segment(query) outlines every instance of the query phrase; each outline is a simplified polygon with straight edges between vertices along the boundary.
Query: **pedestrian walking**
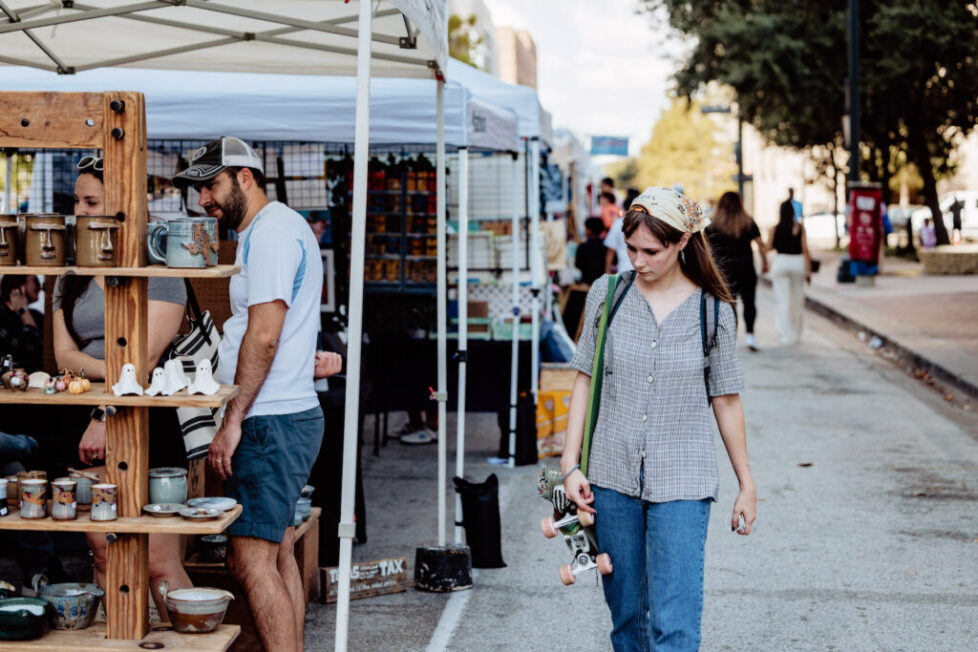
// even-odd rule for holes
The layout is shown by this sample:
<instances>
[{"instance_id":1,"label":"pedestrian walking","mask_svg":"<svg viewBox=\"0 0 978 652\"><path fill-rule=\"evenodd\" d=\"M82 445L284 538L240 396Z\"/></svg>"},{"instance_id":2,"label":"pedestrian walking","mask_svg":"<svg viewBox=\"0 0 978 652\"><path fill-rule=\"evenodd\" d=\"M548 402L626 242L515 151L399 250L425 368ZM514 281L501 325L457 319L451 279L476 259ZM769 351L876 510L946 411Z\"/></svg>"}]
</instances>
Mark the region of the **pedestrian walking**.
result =
<instances>
[{"instance_id":1,"label":"pedestrian walking","mask_svg":"<svg viewBox=\"0 0 978 652\"><path fill-rule=\"evenodd\" d=\"M174 185L181 189L193 184L200 194L199 205L239 236L235 262L241 271L230 280L231 317L225 322L218 371L221 383L239 385L239 392L228 404L219 430L209 448L209 464L224 481L224 493L242 505L242 515L229 526L229 569L245 591L262 645L267 650L302 651L305 601L301 577L293 555L295 506L318 454L323 435L323 414L313 385L323 273L318 241L303 217L282 203L267 199L262 161L245 142L228 136L209 143L194 153L190 167L173 177Z\"/></svg>"},{"instance_id":2,"label":"pedestrian walking","mask_svg":"<svg viewBox=\"0 0 978 652\"><path fill-rule=\"evenodd\" d=\"M800 339L803 326L804 302L804 285L811 282L811 263L804 226L796 221L794 212L789 202L781 204L779 221L769 232L769 248L777 252L772 268L772 281L776 306L776 326L782 345L795 345Z\"/></svg>"},{"instance_id":3,"label":"pedestrian walking","mask_svg":"<svg viewBox=\"0 0 978 652\"><path fill-rule=\"evenodd\" d=\"M611 641L615 650L698 650L700 640L705 542L711 503L718 498L718 475L712 424L714 417L741 487L731 517L732 528L747 536L756 517L756 492L749 464L740 392L745 385L736 352L736 319L732 298L711 257L702 231L707 222L696 204L671 188L649 188L632 203L623 227L633 271L620 278L604 349L600 398L594 399L598 413L591 440L587 478L579 467L596 350L596 326L609 290L609 276L597 280L588 294L584 327L572 365L578 370L573 387L565 448L561 461L565 492L582 511L593 513L599 548L610 555L615 570L603 578L604 595L613 619ZM710 373L704 374L701 309L711 295L718 310L715 344L708 355Z\"/></svg>"},{"instance_id":4,"label":"pedestrian walking","mask_svg":"<svg viewBox=\"0 0 978 652\"><path fill-rule=\"evenodd\" d=\"M705 231L715 260L723 274L733 296L741 298L746 332L745 343L751 351L758 351L759 347L754 331L756 316L756 292L757 278L752 245L756 245L761 257L763 273L767 273L769 269L764 243L759 228L751 216L745 212L739 193L726 191L719 199L712 223Z\"/></svg>"},{"instance_id":5,"label":"pedestrian walking","mask_svg":"<svg viewBox=\"0 0 978 652\"><path fill-rule=\"evenodd\" d=\"M589 218L584 222L587 235L587 240L578 246L575 256L575 267L581 271L581 282L590 285L605 272L605 262L607 249L601 237L604 227L600 218Z\"/></svg>"}]
</instances>

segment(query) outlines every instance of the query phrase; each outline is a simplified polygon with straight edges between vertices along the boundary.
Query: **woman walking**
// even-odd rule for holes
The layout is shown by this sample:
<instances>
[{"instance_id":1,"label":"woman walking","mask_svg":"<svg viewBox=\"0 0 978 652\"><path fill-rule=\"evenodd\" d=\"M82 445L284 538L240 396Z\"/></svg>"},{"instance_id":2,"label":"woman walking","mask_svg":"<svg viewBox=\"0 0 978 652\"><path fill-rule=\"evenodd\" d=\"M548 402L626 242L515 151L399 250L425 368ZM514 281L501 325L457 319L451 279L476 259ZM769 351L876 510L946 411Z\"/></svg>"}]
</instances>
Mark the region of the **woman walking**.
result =
<instances>
[{"instance_id":1,"label":"woman walking","mask_svg":"<svg viewBox=\"0 0 978 652\"><path fill-rule=\"evenodd\" d=\"M799 342L802 333L804 308L804 283L811 283L811 263L804 226L796 221L794 211L788 201L781 204L779 223L771 229L769 235L770 249L778 251L772 267L772 282L776 306L776 326L782 345L790 346Z\"/></svg>"},{"instance_id":2,"label":"woman walking","mask_svg":"<svg viewBox=\"0 0 978 652\"><path fill-rule=\"evenodd\" d=\"M659 652L699 649L705 542L711 502L718 498L718 475L712 431L714 417L741 488L731 518L732 528L747 536L756 517L756 494L748 458L742 405L739 395L744 383L736 351L736 320L732 298L712 260L702 229L707 225L697 205L673 189L649 188L634 201L622 224L629 258L635 269L624 276L614 296L614 317L607 329L599 410L590 448L587 478L579 466L596 344L595 325L602 312L609 286L607 275L593 283L586 303L586 320L573 363L578 372L573 387L566 444L561 463L566 494L582 511L594 513L599 547L609 554L615 570L602 580L613 623L611 638L615 651L652 650ZM701 320L704 292L718 301L717 339L709 354L710 374L704 374Z\"/></svg>"},{"instance_id":3,"label":"woman walking","mask_svg":"<svg viewBox=\"0 0 978 652\"><path fill-rule=\"evenodd\" d=\"M752 217L744 210L739 193L727 192L720 197L713 220L706 232L715 261L720 268L734 297L739 296L743 303L743 313L746 332L745 343L751 351L758 351L759 347L753 331L757 313L755 300L757 280L751 243L756 243L762 262L762 273L769 272L765 246L759 229Z\"/></svg>"}]
</instances>

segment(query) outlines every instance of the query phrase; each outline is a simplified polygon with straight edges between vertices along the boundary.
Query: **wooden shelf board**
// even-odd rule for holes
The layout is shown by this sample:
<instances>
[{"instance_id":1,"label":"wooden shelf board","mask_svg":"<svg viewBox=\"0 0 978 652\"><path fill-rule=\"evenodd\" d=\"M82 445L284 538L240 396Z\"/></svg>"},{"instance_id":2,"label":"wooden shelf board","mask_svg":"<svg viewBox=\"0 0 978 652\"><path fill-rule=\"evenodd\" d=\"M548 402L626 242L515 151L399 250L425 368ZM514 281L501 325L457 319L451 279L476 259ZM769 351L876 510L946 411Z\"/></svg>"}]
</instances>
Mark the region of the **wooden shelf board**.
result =
<instances>
[{"instance_id":1,"label":"wooden shelf board","mask_svg":"<svg viewBox=\"0 0 978 652\"><path fill-rule=\"evenodd\" d=\"M74 652L83 652L109 650L130 650L137 652L145 648L140 647L140 643L161 643L164 647L151 646L151 648L170 650L211 651L223 652L228 649L240 633L240 627L236 625L221 625L213 633L182 634L168 628L164 631L151 631L143 640L113 640L105 638L106 623L93 623L88 629L67 631L53 630L41 638L31 641L0 641L0 650L34 650L56 652L63 652L67 650Z\"/></svg>"},{"instance_id":2,"label":"wooden shelf board","mask_svg":"<svg viewBox=\"0 0 978 652\"><path fill-rule=\"evenodd\" d=\"M68 266L39 266L20 265L16 266L0 266L0 275L7 274L16 274L59 275L67 273L74 273L80 275L90 275L128 277L165 277L188 278L227 278L240 272L240 268L235 265L219 265L203 268L170 268L163 265L148 265L144 267L90 267Z\"/></svg>"},{"instance_id":3,"label":"wooden shelf board","mask_svg":"<svg viewBox=\"0 0 978 652\"><path fill-rule=\"evenodd\" d=\"M0 404L86 405L109 405L120 407L220 407L236 395L240 389L235 385L223 385L214 395L188 394L186 388L171 396L139 396L135 395L115 396L111 391L107 392L103 382L93 382L91 390L85 393L73 395L65 391L50 395L37 388L30 388L24 392L0 388Z\"/></svg>"},{"instance_id":4,"label":"wooden shelf board","mask_svg":"<svg viewBox=\"0 0 978 652\"><path fill-rule=\"evenodd\" d=\"M89 512L80 512L77 520L59 521L49 517L41 519L22 519L18 511L13 511L6 516L0 518L0 530L33 530L62 531L128 533L139 533L150 534L154 533L189 534L217 534L223 532L241 513L241 506L237 505L219 518L207 521L190 521L179 516L169 517L142 516L138 517L121 517L113 521L91 521Z\"/></svg>"}]
</instances>

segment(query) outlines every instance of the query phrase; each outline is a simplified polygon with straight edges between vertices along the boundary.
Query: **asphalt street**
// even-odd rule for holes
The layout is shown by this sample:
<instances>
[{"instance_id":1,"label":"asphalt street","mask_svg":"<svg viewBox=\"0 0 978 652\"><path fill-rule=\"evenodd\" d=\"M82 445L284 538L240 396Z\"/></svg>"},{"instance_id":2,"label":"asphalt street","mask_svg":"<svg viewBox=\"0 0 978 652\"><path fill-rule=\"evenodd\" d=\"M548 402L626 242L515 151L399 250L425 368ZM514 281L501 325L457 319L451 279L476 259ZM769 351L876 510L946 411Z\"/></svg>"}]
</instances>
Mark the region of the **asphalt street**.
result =
<instances>
[{"instance_id":1,"label":"asphalt street","mask_svg":"<svg viewBox=\"0 0 978 652\"><path fill-rule=\"evenodd\" d=\"M945 403L941 396L872 352L853 335L808 312L803 344L787 350L776 346L770 289L759 288L761 353L741 352L747 383L744 399L751 459L759 496L759 517L751 537L733 535L728 525L737 485L717 435L721 482L720 501L714 504L707 544L702 650L971 650L978 639L978 507L978 418L969 406ZM556 568L570 559L562 541L544 539L537 524L549 511L535 491L536 467L498 468L485 463L499 443L495 415L469 415L466 476L479 482L495 472L500 481L503 569L477 570L473 589L445 595L415 591L353 601L350 622L350 650L609 650L610 619L596 576L584 575L572 587L561 585ZM404 555L412 573L415 547L435 541L436 448L410 448L392 442L376 459L364 448L364 479L367 498L368 542L353 549L356 560ZM335 606L316 603L307 612L306 649L332 650ZM454 460L455 419L449 419L450 460ZM470 369L471 391L478 391L478 370Z\"/></svg>"}]
</instances>

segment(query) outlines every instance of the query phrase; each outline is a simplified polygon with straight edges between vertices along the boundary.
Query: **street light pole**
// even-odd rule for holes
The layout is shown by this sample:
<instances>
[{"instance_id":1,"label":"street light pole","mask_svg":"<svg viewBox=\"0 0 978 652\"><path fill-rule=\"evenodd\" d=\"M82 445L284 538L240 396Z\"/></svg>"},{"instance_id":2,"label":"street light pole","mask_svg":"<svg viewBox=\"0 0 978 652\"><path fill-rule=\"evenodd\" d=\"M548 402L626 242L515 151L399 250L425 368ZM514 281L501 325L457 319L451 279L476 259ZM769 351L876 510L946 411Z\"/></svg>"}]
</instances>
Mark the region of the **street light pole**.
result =
<instances>
[{"instance_id":1,"label":"street light pole","mask_svg":"<svg viewBox=\"0 0 978 652\"><path fill-rule=\"evenodd\" d=\"M859 0L849 0L848 16L849 20L849 75L848 96L850 166L850 181L858 182L860 178L860 131L859 70L860 66L859 51Z\"/></svg>"}]
</instances>

